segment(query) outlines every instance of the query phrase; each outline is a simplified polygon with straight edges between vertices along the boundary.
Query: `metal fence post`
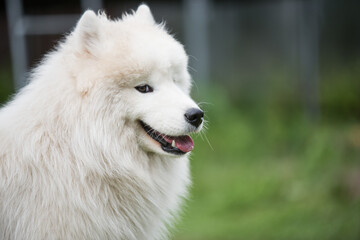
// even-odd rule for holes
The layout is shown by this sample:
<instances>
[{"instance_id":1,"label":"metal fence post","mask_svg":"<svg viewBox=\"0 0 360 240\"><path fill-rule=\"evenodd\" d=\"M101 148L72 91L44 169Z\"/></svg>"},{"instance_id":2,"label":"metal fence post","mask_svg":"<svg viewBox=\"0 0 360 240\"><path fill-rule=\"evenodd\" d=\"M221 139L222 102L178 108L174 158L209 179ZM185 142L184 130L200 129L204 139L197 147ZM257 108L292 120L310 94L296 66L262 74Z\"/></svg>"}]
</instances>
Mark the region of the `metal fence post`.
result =
<instances>
[{"instance_id":1,"label":"metal fence post","mask_svg":"<svg viewBox=\"0 0 360 240\"><path fill-rule=\"evenodd\" d=\"M25 85L26 73L28 65L27 60L26 42L24 32L24 24L22 16L23 16L22 1L20 0L6 0L6 4L8 27L9 33L10 47L12 62L15 89L19 89Z\"/></svg>"},{"instance_id":2,"label":"metal fence post","mask_svg":"<svg viewBox=\"0 0 360 240\"><path fill-rule=\"evenodd\" d=\"M184 0L183 5L184 3L184 22L185 42L188 52L190 56L190 66L196 70L193 74L194 78L202 82L207 82L209 75L209 55L208 30L210 10L210 0Z\"/></svg>"},{"instance_id":3,"label":"metal fence post","mask_svg":"<svg viewBox=\"0 0 360 240\"><path fill-rule=\"evenodd\" d=\"M35 35L58 34L68 30L75 22L79 16L77 15L43 15L27 16L23 14L22 0L6 0L6 7L11 53L15 89L17 90L26 85L26 74L28 67L26 39L26 35ZM81 4L82 10L92 9L96 11L102 8L102 0L81 0ZM49 28L49 21L51 25Z\"/></svg>"}]
</instances>

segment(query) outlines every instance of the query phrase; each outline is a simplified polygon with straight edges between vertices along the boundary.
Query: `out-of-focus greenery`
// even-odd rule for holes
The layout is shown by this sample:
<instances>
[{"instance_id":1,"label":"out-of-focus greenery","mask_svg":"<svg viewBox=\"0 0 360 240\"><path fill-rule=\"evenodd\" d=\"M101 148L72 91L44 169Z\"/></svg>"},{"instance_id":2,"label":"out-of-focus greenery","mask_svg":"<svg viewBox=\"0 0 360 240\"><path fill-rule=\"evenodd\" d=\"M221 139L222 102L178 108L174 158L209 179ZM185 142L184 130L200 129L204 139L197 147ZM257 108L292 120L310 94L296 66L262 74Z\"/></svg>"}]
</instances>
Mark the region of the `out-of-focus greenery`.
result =
<instances>
[{"instance_id":1,"label":"out-of-focus greenery","mask_svg":"<svg viewBox=\"0 0 360 240\"><path fill-rule=\"evenodd\" d=\"M11 67L7 64L5 65L1 65L0 68L0 108L2 103L3 105L10 97L10 96L14 91L11 72Z\"/></svg>"},{"instance_id":2,"label":"out-of-focus greenery","mask_svg":"<svg viewBox=\"0 0 360 240\"><path fill-rule=\"evenodd\" d=\"M360 119L360 59L351 63L347 63L346 66L340 66L335 63L331 64L334 66L328 66L326 69L322 70L324 77L323 81L321 81L320 103L325 116L333 118L341 119L345 117L348 118L355 118Z\"/></svg>"},{"instance_id":3,"label":"out-of-focus greenery","mask_svg":"<svg viewBox=\"0 0 360 240\"><path fill-rule=\"evenodd\" d=\"M173 239L178 240L230 240L234 239L255 240L273 240L340 239L355 240L360 239L360 124L356 119L356 110L360 109L359 91L360 87L357 79L360 68L346 68L349 70L330 72L326 79L328 84L321 84L321 105L323 110L323 117L315 123L306 117L300 104L293 95L294 91L290 92L291 87L283 85L285 78L273 76L268 78L281 82L271 85L271 94L253 105L246 106L227 97L230 91L220 88L195 86L195 91L203 95L197 99L208 102L200 104L206 110L207 128L201 136L195 136L195 149L191 157L191 167L193 182L190 199L186 204L182 219L177 224ZM0 69L0 104L8 99L12 89L10 67ZM329 116L338 116L336 121L329 120ZM353 112L355 117L349 118Z\"/></svg>"}]
</instances>

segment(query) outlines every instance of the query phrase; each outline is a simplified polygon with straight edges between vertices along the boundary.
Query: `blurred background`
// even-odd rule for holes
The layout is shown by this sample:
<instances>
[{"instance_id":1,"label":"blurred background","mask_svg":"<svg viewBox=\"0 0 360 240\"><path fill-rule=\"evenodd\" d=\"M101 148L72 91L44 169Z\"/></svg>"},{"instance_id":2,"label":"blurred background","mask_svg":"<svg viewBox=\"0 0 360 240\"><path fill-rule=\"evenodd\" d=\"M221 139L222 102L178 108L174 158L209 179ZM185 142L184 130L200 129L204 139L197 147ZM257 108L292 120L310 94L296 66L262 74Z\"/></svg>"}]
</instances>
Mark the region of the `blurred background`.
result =
<instances>
[{"instance_id":1,"label":"blurred background","mask_svg":"<svg viewBox=\"0 0 360 240\"><path fill-rule=\"evenodd\" d=\"M204 0L152 1L144 1L150 6L156 21L167 21L167 28L183 43L190 56L191 73L194 79L193 96L206 112L207 128L200 136L195 136L195 150L191 157L193 184L191 196L173 233L175 240L256 239L263 240L274 239L340 239L355 240L360 239L360 10L360 2L356 0L341 1L337 0L242 0L236 1ZM9 0L0 2L0 104L4 104L26 82L25 73L39 62L44 54L55 46L57 41L69 33L84 9L105 9L111 18L120 17L123 12L135 9L143 1L102 0L63 1L27 0Z\"/></svg>"}]
</instances>

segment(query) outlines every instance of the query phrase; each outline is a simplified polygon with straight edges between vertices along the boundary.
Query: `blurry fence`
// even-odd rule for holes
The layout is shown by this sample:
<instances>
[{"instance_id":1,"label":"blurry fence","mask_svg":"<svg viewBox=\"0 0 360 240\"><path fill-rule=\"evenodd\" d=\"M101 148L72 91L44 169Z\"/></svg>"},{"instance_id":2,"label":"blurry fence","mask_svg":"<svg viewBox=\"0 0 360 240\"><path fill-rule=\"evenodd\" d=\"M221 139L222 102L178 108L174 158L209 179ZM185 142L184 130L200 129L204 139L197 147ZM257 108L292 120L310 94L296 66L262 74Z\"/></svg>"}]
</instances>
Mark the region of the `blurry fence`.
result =
<instances>
[{"instance_id":1,"label":"blurry fence","mask_svg":"<svg viewBox=\"0 0 360 240\"><path fill-rule=\"evenodd\" d=\"M319 114L319 92L318 88L319 82L319 19L321 11L321 1L266 1L256 4L245 5L238 2L235 6L233 2L218 4L212 8L212 12L210 36L211 62L211 76L218 82L227 85L229 89L234 89L243 95L250 94L249 98L259 98L267 94L269 83L274 75L280 75L287 79L285 83L296 88L305 105L306 110L312 117L317 118ZM247 92L243 92L241 88L245 88Z\"/></svg>"},{"instance_id":2,"label":"blurry fence","mask_svg":"<svg viewBox=\"0 0 360 240\"><path fill-rule=\"evenodd\" d=\"M36 16L23 14L23 7L22 0L6 0L8 28L9 29L10 43L12 62L15 86L16 90L24 86L26 82L26 73L28 70L28 63L26 37L28 35L38 35L57 34L66 32L72 27L79 17L79 15L46 15ZM81 0L81 6L83 11L87 9L102 9L102 0Z\"/></svg>"}]
</instances>

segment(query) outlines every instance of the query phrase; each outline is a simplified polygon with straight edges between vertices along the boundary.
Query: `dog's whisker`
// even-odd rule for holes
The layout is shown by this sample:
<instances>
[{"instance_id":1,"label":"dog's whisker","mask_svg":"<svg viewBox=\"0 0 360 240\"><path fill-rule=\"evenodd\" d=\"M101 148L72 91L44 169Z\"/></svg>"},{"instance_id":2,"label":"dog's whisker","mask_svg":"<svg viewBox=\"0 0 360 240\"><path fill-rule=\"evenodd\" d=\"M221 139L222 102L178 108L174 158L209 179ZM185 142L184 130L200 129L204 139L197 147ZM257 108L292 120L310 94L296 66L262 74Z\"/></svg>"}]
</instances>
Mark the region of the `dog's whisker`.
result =
<instances>
[{"instance_id":1,"label":"dog's whisker","mask_svg":"<svg viewBox=\"0 0 360 240\"><path fill-rule=\"evenodd\" d=\"M196 59L196 57L192 55L187 55L190 57L188 58L193 58L195 61L199 61L197 57Z\"/></svg>"},{"instance_id":2,"label":"dog's whisker","mask_svg":"<svg viewBox=\"0 0 360 240\"><path fill-rule=\"evenodd\" d=\"M199 102L197 103L199 106L208 105L212 105L212 106L215 104L208 102Z\"/></svg>"},{"instance_id":3,"label":"dog's whisker","mask_svg":"<svg viewBox=\"0 0 360 240\"><path fill-rule=\"evenodd\" d=\"M193 72L197 73L197 70L194 68L190 66L188 66L188 69L192 70Z\"/></svg>"},{"instance_id":4,"label":"dog's whisker","mask_svg":"<svg viewBox=\"0 0 360 240\"><path fill-rule=\"evenodd\" d=\"M211 144L209 140L205 134L204 136L205 137L207 144L208 142L209 147L213 150L211 151L214 151L214 149Z\"/></svg>"}]
</instances>

